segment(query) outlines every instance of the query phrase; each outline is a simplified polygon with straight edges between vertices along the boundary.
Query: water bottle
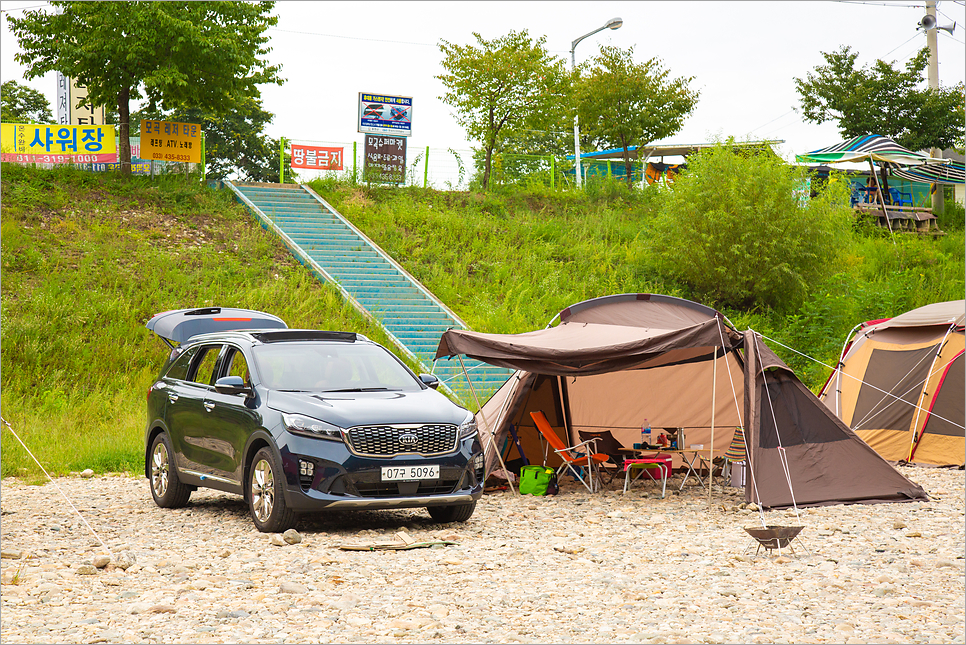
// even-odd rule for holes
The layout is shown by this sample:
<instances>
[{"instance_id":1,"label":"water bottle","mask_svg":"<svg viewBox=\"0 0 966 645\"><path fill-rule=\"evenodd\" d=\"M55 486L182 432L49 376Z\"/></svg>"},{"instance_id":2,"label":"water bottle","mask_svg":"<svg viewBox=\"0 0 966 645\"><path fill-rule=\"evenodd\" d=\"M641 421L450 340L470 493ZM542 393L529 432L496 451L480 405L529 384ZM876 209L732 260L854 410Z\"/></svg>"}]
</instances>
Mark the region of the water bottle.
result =
<instances>
[{"instance_id":1,"label":"water bottle","mask_svg":"<svg viewBox=\"0 0 966 645\"><path fill-rule=\"evenodd\" d=\"M651 440L651 426L646 418L644 424L642 427L642 447L646 448L650 446Z\"/></svg>"}]
</instances>

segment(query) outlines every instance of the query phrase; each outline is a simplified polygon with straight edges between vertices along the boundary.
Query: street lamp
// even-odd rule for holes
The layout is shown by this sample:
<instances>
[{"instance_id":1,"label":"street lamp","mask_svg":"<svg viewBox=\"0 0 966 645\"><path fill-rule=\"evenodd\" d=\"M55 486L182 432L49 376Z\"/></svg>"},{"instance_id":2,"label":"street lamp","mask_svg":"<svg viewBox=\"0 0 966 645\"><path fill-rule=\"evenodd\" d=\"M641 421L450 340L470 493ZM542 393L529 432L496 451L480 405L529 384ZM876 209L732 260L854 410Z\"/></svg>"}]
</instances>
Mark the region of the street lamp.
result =
<instances>
[{"instance_id":1,"label":"street lamp","mask_svg":"<svg viewBox=\"0 0 966 645\"><path fill-rule=\"evenodd\" d=\"M621 27L623 22L621 18L611 18L606 24L574 40L571 47L572 70L575 72L576 68L575 55L575 48L582 40L605 29L610 29L615 30ZM576 179L578 188L582 187L582 179L580 161L579 130L578 117L575 105L574 130L575 160L575 167Z\"/></svg>"}]
</instances>

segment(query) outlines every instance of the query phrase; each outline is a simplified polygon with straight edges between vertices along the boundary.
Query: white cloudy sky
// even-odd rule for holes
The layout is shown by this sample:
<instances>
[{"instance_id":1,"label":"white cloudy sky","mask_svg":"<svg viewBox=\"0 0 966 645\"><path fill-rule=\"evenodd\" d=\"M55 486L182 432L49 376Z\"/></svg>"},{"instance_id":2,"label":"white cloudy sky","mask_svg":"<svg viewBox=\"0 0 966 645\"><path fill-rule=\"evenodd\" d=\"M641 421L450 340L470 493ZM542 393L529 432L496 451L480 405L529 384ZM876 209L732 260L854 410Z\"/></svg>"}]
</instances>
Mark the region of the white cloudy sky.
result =
<instances>
[{"instance_id":1,"label":"white cloudy sky","mask_svg":"<svg viewBox=\"0 0 966 645\"><path fill-rule=\"evenodd\" d=\"M625 22L619 30L605 30L580 42L576 51L578 62L595 54L600 43L633 49L639 62L658 56L675 76L690 76L701 93L696 111L669 143L698 143L725 137L784 140L778 151L786 158L839 141L835 124L806 124L797 112L798 98L793 81L823 62L821 54L847 45L859 52L861 66L879 59L902 64L927 43L917 24L925 12L924 2L844 1L815 0L806 2L464 2L277 2L278 25L271 29L271 62L282 64L283 87L263 87L264 107L276 115L267 134L305 141L350 143L363 140L356 131L357 96L360 91L413 97L413 134L409 146L466 149L472 146L440 97L445 89L435 77L442 72L438 41L471 44L474 30L489 39L525 29L533 36L545 36L548 51L568 61L571 41L618 16ZM966 79L966 11L963 0L945 0L938 3L939 24L958 23L952 35L939 30L940 82L948 86ZM0 46L0 78L22 82L24 68L13 60L18 46L4 18ZM43 1L0 1L4 16L23 8L48 6ZM55 100L53 74L26 83Z\"/></svg>"}]
</instances>

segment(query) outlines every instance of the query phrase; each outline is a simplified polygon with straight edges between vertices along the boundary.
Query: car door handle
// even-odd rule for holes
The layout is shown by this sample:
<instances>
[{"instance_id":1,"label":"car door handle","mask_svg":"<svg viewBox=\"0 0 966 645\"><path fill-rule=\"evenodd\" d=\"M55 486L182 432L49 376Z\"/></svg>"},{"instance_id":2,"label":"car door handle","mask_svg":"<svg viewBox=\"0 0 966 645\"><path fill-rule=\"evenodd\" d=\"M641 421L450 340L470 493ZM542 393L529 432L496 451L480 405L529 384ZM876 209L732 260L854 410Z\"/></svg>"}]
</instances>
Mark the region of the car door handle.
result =
<instances>
[{"instance_id":1,"label":"car door handle","mask_svg":"<svg viewBox=\"0 0 966 645\"><path fill-rule=\"evenodd\" d=\"M179 397L175 394L173 393L169 393L168 397L170 402L173 403L177 401Z\"/></svg>"},{"instance_id":2,"label":"car door handle","mask_svg":"<svg viewBox=\"0 0 966 645\"><path fill-rule=\"evenodd\" d=\"M203 404L206 410L209 412L213 410L215 406L215 402L205 401Z\"/></svg>"}]
</instances>

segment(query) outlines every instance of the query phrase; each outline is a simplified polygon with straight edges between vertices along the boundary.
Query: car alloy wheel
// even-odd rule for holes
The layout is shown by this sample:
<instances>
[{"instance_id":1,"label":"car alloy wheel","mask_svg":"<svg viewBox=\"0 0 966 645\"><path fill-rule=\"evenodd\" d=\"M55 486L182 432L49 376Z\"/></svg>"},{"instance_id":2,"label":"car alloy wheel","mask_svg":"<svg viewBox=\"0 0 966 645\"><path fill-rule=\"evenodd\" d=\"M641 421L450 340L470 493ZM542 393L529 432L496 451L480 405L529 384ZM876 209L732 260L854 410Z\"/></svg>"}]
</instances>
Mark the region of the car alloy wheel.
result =
<instances>
[{"instance_id":1,"label":"car alloy wheel","mask_svg":"<svg viewBox=\"0 0 966 645\"><path fill-rule=\"evenodd\" d=\"M168 453L164 443L160 441L156 443L152 456L151 471L151 480L153 491L156 497L164 497L168 489L169 480L168 461Z\"/></svg>"},{"instance_id":2,"label":"car alloy wheel","mask_svg":"<svg viewBox=\"0 0 966 645\"><path fill-rule=\"evenodd\" d=\"M271 516L274 508L274 496L275 484L273 470L267 460L261 459L254 465L251 483L252 510L257 520L263 523L267 522Z\"/></svg>"},{"instance_id":3,"label":"car alloy wheel","mask_svg":"<svg viewBox=\"0 0 966 645\"><path fill-rule=\"evenodd\" d=\"M283 491L283 475L272 450L263 446L254 456L248 478L247 496L253 521L258 530L264 532L281 532L293 527L296 522L296 513L287 506Z\"/></svg>"},{"instance_id":4,"label":"car alloy wheel","mask_svg":"<svg viewBox=\"0 0 966 645\"><path fill-rule=\"evenodd\" d=\"M155 502L159 507L168 508L179 508L185 506L193 490L181 482L173 465L173 453L167 433L161 432L153 439L149 455L150 463L150 479L152 495Z\"/></svg>"}]
</instances>

